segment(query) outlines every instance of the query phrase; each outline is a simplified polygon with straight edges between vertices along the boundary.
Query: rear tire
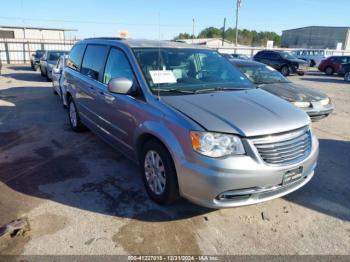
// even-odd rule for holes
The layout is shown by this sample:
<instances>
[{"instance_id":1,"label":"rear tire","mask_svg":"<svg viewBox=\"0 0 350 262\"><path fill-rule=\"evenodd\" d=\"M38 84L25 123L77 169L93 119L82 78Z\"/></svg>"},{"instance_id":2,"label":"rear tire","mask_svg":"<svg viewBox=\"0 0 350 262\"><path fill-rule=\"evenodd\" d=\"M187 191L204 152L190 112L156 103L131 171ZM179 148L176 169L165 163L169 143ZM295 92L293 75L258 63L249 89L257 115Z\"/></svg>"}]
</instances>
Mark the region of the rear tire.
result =
<instances>
[{"instance_id":1,"label":"rear tire","mask_svg":"<svg viewBox=\"0 0 350 262\"><path fill-rule=\"evenodd\" d=\"M160 204L165 205L173 203L180 198L176 169L172 158L169 152L162 143L156 140L148 140L144 145L141 153L140 162L143 179L147 192L151 199Z\"/></svg>"},{"instance_id":2,"label":"rear tire","mask_svg":"<svg viewBox=\"0 0 350 262\"><path fill-rule=\"evenodd\" d=\"M281 70L281 74L284 76L289 76L290 72L289 67L287 66L282 66Z\"/></svg>"},{"instance_id":3,"label":"rear tire","mask_svg":"<svg viewBox=\"0 0 350 262\"><path fill-rule=\"evenodd\" d=\"M325 74L328 75L333 75L334 73L334 69L330 66L329 66L325 68Z\"/></svg>"},{"instance_id":4,"label":"rear tire","mask_svg":"<svg viewBox=\"0 0 350 262\"><path fill-rule=\"evenodd\" d=\"M87 129L85 127L82 123L80 119L79 113L75 103L72 97L70 97L68 104L68 117L70 125L73 131L77 132L81 132Z\"/></svg>"}]
</instances>

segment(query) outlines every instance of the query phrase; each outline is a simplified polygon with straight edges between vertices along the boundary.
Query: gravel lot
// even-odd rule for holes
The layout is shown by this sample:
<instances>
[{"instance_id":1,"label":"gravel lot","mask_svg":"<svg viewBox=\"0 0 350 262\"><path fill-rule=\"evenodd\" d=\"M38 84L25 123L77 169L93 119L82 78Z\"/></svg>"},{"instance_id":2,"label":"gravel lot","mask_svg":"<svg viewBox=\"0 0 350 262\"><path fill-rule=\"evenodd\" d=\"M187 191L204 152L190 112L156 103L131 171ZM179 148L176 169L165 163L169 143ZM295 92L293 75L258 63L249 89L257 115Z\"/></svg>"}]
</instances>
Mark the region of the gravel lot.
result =
<instances>
[{"instance_id":1,"label":"gravel lot","mask_svg":"<svg viewBox=\"0 0 350 262\"><path fill-rule=\"evenodd\" d=\"M336 108L329 118L313 124L313 129L320 140L320 157L315 177L304 187L286 197L252 206L221 210L212 210L200 207L183 200L172 206L166 207L159 206L150 201L145 193L137 167L90 132L79 134L72 132L68 124L66 111L53 91L51 84L27 66L6 66L0 79L0 225L5 224L16 218L26 217L29 222L29 230L14 237L0 237L0 254L193 254L350 254L350 85L337 77L329 77L314 71L303 77L292 76L291 80L326 92L331 98Z\"/></svg>"}]
</instances>

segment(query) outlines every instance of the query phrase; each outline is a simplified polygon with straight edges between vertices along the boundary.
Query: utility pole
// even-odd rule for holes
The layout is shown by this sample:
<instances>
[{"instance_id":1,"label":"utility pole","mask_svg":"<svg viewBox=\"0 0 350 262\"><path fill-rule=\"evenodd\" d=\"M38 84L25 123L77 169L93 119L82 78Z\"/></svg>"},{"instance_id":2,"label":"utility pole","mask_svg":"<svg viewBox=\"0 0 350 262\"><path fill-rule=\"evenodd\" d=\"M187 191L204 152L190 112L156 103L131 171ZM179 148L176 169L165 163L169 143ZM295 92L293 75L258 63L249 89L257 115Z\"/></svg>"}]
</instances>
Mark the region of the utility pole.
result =
<instances>
[{"instance_id":1,"label":"utility pole","mask_svg":"<svg viewBox=\"0 0 350 262\"><path fill-rule=\"evenodd\" d=\"M225 33L226 27L226 16L224 19L224 22L222 34L222 46L224 46Z\"/></svg>"},{"instance_id":2,"label":"utility pole","mask_svg":"<svg viewBox=\"0 0 350 262\"><path fill-rule=\"evenodd\" d=\"M241 5L241 1L243 0L236 0L236 20L235 35L235 44L236 48L238 44L238 23L239 9Z\"/></svg>"},{"instance_id":3,"label":"utility pole","mask_svg":"<svg viewBox=\"0 0 350 262\"><path fill-rule=\"evenodd\" d=\"M194 34L195 28L194 30L195 26L195 20L193 17L192 22L192 44L194 41Z\"/></svg>"}]
</instances>

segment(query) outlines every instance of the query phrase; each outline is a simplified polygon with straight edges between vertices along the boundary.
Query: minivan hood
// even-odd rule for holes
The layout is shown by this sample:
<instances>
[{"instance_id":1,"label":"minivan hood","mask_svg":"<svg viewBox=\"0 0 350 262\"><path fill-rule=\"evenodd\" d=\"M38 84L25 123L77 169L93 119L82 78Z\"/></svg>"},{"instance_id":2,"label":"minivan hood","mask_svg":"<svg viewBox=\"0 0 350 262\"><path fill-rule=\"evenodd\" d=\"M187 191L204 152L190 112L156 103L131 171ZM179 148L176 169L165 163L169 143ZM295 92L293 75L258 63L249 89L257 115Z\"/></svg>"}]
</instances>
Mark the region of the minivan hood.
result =
<instances>
[{"instance_id":1,"label":"minivan hood","mask_svg":"<svg viewBox=\"0 0 350 262\"><path fill-rule=\"evenodd\" d=\"M283 132L299 128L308 125L310 121L306 113L283 100L265 91L257 89L248 89L250 90L232 91L228 91L190 95L170 96L162 96L162 101L177 110L183 113L209 131L215 132L230 133L238 134L242 136L257 136Z\"/></svg>"},{"instance_id":2,"label":"minivan hood","mask_svg":"<svg viewBox=\"0 0 350 262\"><path fill-rule=\"evenodd\" d=\"M327 96L321 92L299 85L289 82L285 83L277 83L260 85L262 89L280 97L281 98L291 102L313 102L322 100L327 98Z\"/></svg>"}]
</instances>

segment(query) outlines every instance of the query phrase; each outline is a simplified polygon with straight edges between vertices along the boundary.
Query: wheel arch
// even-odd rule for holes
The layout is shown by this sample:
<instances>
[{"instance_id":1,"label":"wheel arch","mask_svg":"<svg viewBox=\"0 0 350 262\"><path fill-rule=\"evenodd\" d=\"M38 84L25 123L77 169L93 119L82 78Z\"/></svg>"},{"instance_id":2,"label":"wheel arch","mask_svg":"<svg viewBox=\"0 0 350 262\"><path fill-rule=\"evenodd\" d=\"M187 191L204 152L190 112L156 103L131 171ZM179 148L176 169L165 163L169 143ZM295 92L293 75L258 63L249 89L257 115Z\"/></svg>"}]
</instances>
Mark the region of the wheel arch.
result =
<instances>
[{"instance_id":1,"label":"wheel arch","mask_svg":"<svg viewBox=\"0 0 350 262\"><path fill-rule=\"evenodd\" d=\"M138 163L140 163L140 158L142 150L143 145L149 140L153 139L161 143L167 150L171 156L173 160L175 168L180 159L184 157L184 153L179 141L177 137L168 129L161 123L152 122L148 122L143 124L142 128L139 131L135 133L134 140L134 146Z\"/></svg>"}]
</instances>

